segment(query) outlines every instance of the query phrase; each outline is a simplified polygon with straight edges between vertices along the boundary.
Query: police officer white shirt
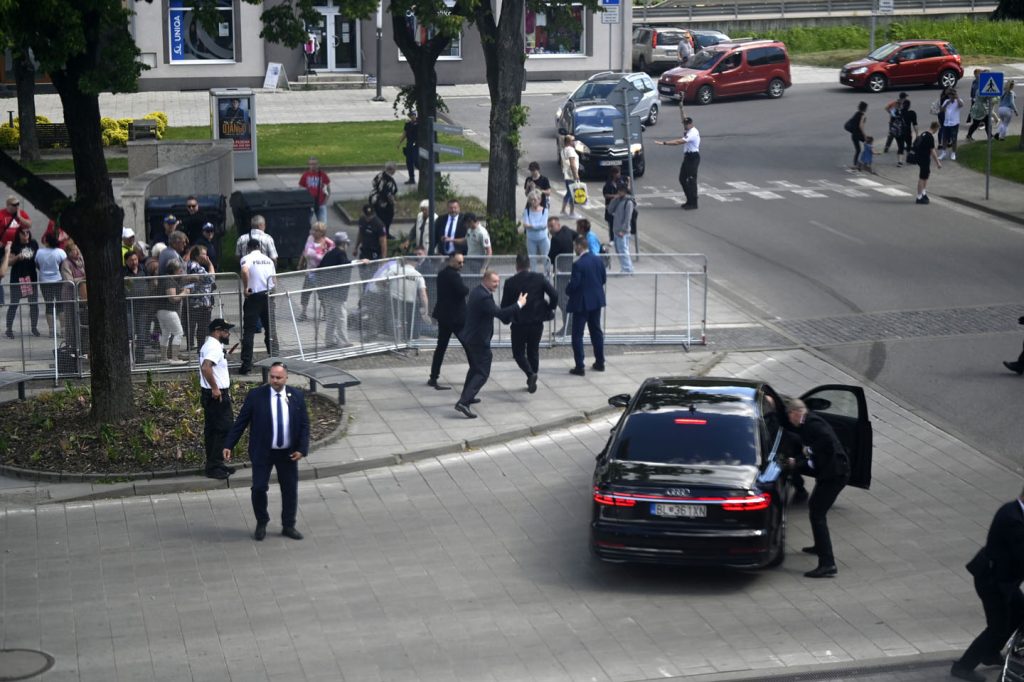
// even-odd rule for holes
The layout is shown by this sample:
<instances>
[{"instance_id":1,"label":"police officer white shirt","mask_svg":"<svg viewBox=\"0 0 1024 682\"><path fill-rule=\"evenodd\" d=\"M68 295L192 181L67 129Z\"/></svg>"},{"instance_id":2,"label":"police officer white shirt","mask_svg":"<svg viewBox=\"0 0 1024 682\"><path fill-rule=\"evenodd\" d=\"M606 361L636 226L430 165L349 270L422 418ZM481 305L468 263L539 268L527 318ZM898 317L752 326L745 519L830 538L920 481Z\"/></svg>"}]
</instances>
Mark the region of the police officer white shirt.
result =
<instances>
[{"instance_id":1,"label":"police officer white shirt","mask_svg":"<svg viewBox=\"0 0 1024 682\"><path fill-rule=\"evenodd\" d=\"M259 250L252 250L240 262L242 270L247 276L247 287L250 293L260 293L267 292L275 287L276 268L273 261Z\"/></svg>"},{"instance_id":2,"label":"police officer white shirt","mask_svg":"<svg viewBox=\"0 0 1024 682\"><path fill-rule=\"evenodd\" d=\"M700 134L698 130L694 125L685 132L682 139L684 140L683 149L684 154L687 153L699 152L700 142Z\"/></svg>"},{"instance_id":3,"label":"police officer white shirt","mask_svg":"<svg viewBox=\"0 0 1024 682\"><path fill-rule=\"evenodd\" d=\"M209 335L199 352L200 382L201 388L208 389L214 388L208 382L201 369L206 362L210 362L212 366L212 373L218 389L225 390L230 387L228 365L221 340Z\"/></svg>"}]
</instances>

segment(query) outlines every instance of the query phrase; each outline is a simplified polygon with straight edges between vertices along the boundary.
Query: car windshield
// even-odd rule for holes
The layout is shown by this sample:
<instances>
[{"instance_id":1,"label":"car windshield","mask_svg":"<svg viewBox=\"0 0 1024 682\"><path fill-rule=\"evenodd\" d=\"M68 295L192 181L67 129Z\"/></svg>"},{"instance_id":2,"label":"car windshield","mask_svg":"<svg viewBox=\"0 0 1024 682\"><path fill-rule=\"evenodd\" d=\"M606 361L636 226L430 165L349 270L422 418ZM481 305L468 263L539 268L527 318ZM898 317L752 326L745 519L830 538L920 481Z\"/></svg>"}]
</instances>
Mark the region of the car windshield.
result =
<instances>
[{"instance_id":1,"label":"car windshield","mask_svg":"<svg viewBox=\"0 0 1024 682\"><path fill-rule=\"evenodd\" d=\"M686 64L687 68L699 70L703 70L711 68L719 59L724 54L720 51L710 50L699 50Z\"/></svg>"},{"instance_id":2,"label":"car windshield","mask_svg":"<svg viewBox=\"0 0 1024 682\"><path fill-rule=\"evenodd\" d=\"M655 412L640 412L632 414L623 426L612 457L619 460L692 465L757 465L755 420L748 414L710 413L686 410L660 410Z\"/></svg>"},{"instance_id":3,"label":"car windshield","mask_svg":"<svg viewBox=\"0 0 1024 682\"><path fill-rule=\"evenodd\" d=\"M896 43L889 43L878 48L869 54L867 58L877 61L883 61L887 59L901 47Z\"/></svg>"},{"instance_id":4,"label":"car windshield","mask_svg":"<svg viewBox=\"0 0 1024 682\"><path fill-rule=\"evenodd\" d=\"M585 83L573 94L571 99L574 101L595 100L607 100L609 95L617 84L617 80L600 82Z\"/></svg>"},{"instance_id":5,"label":"car windshield","mask_svg":"<svg viewBox=\"0 0 1024 682\"><path fill-rule=\"evenodd\" d=\"M612 131L613 121L621 117L620 113L613 107L607 107L599 106L576 111L575 130L576 134L603 132L608 132Z\"/></svg>"},{"instance_id":6,"label":"car windshield","mask_svg":"<svg viewBox=\"0 0 1024 682\"><path fill-rule=\"evenodd\" d=\"M666 46L677 46L683 34L676 32L658 32L657 44L659 47Z\"/></svg>"}]
</instances>

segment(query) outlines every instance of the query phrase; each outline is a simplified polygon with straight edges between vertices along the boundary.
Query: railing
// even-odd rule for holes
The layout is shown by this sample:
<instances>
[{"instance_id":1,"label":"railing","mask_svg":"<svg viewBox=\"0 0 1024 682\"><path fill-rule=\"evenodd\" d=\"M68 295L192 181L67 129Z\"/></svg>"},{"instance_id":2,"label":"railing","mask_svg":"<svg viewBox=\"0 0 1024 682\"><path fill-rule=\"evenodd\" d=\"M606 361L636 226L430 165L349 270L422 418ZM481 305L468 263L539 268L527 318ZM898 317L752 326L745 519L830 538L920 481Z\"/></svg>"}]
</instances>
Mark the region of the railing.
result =
<instances>
[{"instance_id":1,"label":"railing","mask_svg":"<svg viewBox=\"0 0 1024 682\"><path fill-rule=\"evenodd\" d=\"M436 299L436 275L445 265L445 257L406 257L279 274L270 301L270 335L255 334L254 348L262 351L268 338L275 355L327 361L387 351L431 348L436 344L437 324L429 317ZM243 300L241 279L234 273L211 275L152 276L126 279L129 345L132 371L156 371L195 368L210 318L222 317L238 325L231 337L235 352L243 336ZM607 344L700 344L705 342L707 299L707 258L698 254L645 254L632 257L633 273L622 273L617 255L603 256L608 269L604 326ZM0 339L0 366L37 376L85 376L88 372L87 301L79 299L78 288L63 282L48 290L42 284L19 284L8 286L8 316L14 339ZM554 267L547 258L535 257L531 269L544 274L559 292L559 311L547 326L543 342L549 346L570 342L571 317L564 312L573 257L565 254ZM515 273L515 257L496 256L488 258L467 258L461 274L468 289L479 285L483 270L492 269L504 279ZM508 326L495 322L494 347L510 345ZM43 323L52 316L54 324Z\"/></svg>"},{"instance_id":2,"label":"railing","mask_svg":"<svg viewBox=\"0 0 1024 682\"><path fill-rule=\"evenodd\" d=\"M877 6L877 0L732 0L728 2L701 2L697 0L669 0L646 8L634 6L634 23L667 24L673 22L719 19L730 20L759 17L782 17L798 15L802 17L853 16L868 16ZM894 14L909 14L950 12L961 13L992 12L998 5L998 0L893 0Z\"/></svg>"}]
</instances>

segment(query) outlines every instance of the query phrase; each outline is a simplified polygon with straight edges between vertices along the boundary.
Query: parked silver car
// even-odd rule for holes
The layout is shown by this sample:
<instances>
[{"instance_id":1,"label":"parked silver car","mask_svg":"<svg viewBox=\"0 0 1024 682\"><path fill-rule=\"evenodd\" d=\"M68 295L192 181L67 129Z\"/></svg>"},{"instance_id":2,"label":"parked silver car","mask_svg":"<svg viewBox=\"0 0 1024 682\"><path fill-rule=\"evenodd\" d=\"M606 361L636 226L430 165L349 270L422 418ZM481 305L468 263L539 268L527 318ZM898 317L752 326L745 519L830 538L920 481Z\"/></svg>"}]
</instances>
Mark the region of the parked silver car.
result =
<instances>
[{"instance_id":1,"label":"parked silver car","mask_svg":"<svg viewBox=\"0 0 1024 682\"><path fill-rule=\"evenodd\" d=\"M645 125L652 126L657 123L660 101L655 81L647 74L642 72L620 73L607 71L595 74L579 85L575 90L557 110L555 117L557 127L564 111L578 103L611 103L608 98L615 87L623 78L628 79L640 93L640 97L631 110L631 114L640 118Z\"/></svg>"},{"instance_id":2,"label":"parked silver car","mask_svg":"<svg viewBox=\"0 0 1024 682\"><path fill-rule=\"evenodd\" d=\"M678 53L678 45L684 36L684 30L667 27L654 27L640 26L634 28L632 40L632 65L637 71L662 70L676 66L679 62Z\"/></svg>"}]
</instances>

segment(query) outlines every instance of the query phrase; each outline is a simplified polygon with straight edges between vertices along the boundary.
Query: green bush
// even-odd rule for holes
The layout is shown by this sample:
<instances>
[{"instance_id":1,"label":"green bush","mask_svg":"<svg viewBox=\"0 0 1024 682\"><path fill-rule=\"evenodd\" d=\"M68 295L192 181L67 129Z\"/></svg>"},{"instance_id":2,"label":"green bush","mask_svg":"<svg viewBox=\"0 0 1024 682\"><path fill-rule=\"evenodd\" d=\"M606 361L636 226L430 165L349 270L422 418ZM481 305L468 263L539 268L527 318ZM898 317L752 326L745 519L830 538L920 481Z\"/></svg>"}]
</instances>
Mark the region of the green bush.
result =
<instances>
[{"instance_id":1,"label":"green bush","mask_svg":"<svg viewBox=\"0 0 1024 682\"><path fill-rule=\"evenodd\" d=\"M486 225L491 241L493 254L517 254L525 250L525 236L519 233L517 228L518 224L516 220L505 218L494 217L487 220Z\"/></svg>"},{"instance_id":2,"label":"green bush","mask_svg":"<svg viewBox=\"0 0 1024 682\"><path fill-rule=\"evenodd\" d=\"M0 125L0 148L5 149L17 149L19 145L20 133L17 126L11 126L7 124Z\"/></svg>"}]
</instances>

